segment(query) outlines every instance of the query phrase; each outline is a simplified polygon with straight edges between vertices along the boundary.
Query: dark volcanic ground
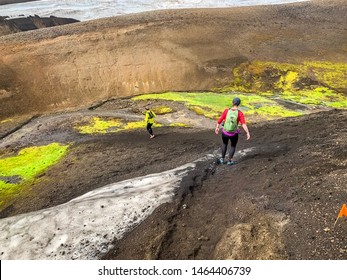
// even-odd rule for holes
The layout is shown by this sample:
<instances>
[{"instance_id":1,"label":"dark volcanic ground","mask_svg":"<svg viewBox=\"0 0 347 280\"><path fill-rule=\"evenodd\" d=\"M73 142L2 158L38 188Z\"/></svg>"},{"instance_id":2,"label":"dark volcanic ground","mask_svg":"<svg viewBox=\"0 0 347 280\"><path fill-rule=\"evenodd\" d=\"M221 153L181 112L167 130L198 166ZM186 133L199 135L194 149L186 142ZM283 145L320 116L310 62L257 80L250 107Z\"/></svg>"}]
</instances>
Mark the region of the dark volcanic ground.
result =
<instances>
[{"instance_id":1,"label":"dark volcanic ground","mask_svg":"<svg viewBox=\"0 0 347 280\"><path fill-rule=\"evenodd\" d=\"M342 205L347 202L347 144L347 111L332 110L294 118L269 122L262 124L249 124L252 139L246 142L244 133L240 137L237 156L238 164L234 166L220 165L213 160L199 163L198 168L183 179L173 201L157 208L154 213L121 240L115 241L115 249L102 257L106 259L347 259L347 218L339 219L334 229L333 225ZM155 128L157 137L151 140L145 130L102 135L81 135L71 128L78 114L55 115L34 119L12 135L11 141L6 138L2 138L2 145L9 142L4 151L14 151L29 145L43 145L53 142L74 143L67 157L44 173L15 201L0 213L2 218L59 205L87 192L114 182L171 169L193 161L219 149L222 137L215 135L213 129L166 127Z\"/></svg>"},{"instance_id":2,"label":"dark volcanic ground","mask_svg":"<svg viewBox=\"0 0 347 280\"><path fill-rule=\"evenodd\" d=\"M205 166L205 172L194 174L182 182L182 188L173 203L162 206L148 219L122 240L115 243L115 250L106 255L104 259L298 259L347 259L346 219L339 219L335 228L332 227L342 205L347 202L347 178L346 111L331 111L298 118L269 123L258 127L251 127L252 140L248 142L241 138L238 149L253 149L243 156L239 155L239 163L232 167L224 165ZM204 141L205 133L196 142Z\"/></svg>"}]
</instances>

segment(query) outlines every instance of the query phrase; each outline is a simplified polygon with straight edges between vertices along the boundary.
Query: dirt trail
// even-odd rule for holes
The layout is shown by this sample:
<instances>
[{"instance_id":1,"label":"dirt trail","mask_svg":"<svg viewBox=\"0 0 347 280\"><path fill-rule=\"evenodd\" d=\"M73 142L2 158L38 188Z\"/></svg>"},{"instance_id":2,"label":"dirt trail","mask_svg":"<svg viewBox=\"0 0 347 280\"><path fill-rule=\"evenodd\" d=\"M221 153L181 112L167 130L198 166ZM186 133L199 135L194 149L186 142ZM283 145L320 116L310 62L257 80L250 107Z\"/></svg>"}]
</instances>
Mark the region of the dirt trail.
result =
<instances>
[{"instance_id":1,"label":"dirt trail","mask_svg":"<svg viewBox=\"0 0 347 280\"><path fill-rule=\"evenodd\" d=\"M290 119L252 128L252 141L247 142L242 138L237 149L247 152L243 155L239 154L239 163L234 166L216 165L213 170L205 166L205 173L193 174L182 183L182 190L173 203L162 206L148 219L125 238L115 243L115 250L106 255L104 259L333 259L347 259L346 220L342 221L333 229L333 224L341 207L347 200L346 184L347 180L347 148L346 111L331 111L294 119ZM317 130L317 126L328 129Z\"/></svg>"},{"instance_id":2,"label":"dirt trail","mask_svg":"<svg viewBox=\"0 0 347 280\"><path fill-rule=\"evenodd\" d=\"M342 204L347 202L347 160L346 130L347 111L333 110L259 124L250 124L252 139L248 141L241 135L237 149L238 164L234 166L220 165L213 161L202 162L183 179L172 203L165 204L156 209L154 213L121 240L115 240L115 249L102 257L108 259L341 259L347 259L346 220L341 219L335 228L332 227ZM11 204L1 211L0 217L4 218L61 204L97 188L127 179L168 170L195 160L220 148L221 137L214 134L213 128L155 127L156 139L150 140L145 129L102 135L80 135L73 127L74 123L92 115L122 114L132 119L135 115L127 114L119 103L116 111L112 102L89 111L38 117L2 140L2 153L13 152L30 145L44 145L52 142L71 143L70 153L64 160L49 169ZM182 105L176 105L178 111Z\"/></svg>"}]
</instances>

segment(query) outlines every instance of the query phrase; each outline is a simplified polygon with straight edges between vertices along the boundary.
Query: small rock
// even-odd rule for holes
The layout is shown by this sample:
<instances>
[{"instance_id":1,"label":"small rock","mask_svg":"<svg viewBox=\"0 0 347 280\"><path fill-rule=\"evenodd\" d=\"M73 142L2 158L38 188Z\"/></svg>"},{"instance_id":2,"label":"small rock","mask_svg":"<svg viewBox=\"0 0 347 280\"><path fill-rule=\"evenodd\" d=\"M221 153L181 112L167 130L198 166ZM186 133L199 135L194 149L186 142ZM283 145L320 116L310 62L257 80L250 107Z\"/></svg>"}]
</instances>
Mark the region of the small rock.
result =
<instances>
[{"instance_id":1,"label":"small rock","mask_svg":"<svg viewBox=\"0 0 347 280\"><path fill-rule=\"evenodd\" d=\"M200 241L208 241L209 239L209 237L201 236L197 239Z\"/></svg>"}]
</instances>

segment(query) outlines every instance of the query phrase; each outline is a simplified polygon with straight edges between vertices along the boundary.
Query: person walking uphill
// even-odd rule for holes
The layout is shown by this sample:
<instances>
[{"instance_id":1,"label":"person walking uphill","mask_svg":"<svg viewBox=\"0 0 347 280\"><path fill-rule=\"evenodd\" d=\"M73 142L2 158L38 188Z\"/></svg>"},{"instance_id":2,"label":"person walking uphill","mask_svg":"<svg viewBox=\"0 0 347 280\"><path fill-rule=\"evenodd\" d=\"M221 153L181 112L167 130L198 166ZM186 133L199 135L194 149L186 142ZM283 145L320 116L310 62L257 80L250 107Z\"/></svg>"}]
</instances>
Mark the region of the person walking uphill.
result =
<instances>
[{"instance_id":1,"label":"person walking uphill","mask_svg":"<svg viewBox=\"0 0 347 280\"><path fill-rule=\"evenodd\" d=\"M145 115L146 128L150 135L150 137L151 139L155 137L154 133L153 135L152 125L154 124L154 120L155 116L156 116L154 112L150 110L148 106L146 106L145 109L146 110Z\"/></svg>"},{"instance_id":2,"label":"person walking uphill","mask_svg":"<svg viewBox=\"0 0 347 280\"><path fill-rule=\"evenodd\" d=\"M221 150L222 156L219 161L221 164L225 163L224 159L226 155L227 148L229 139L231 143L231 147L229 151L228 160L227 164L232 165L236 163L233 161L233 157L236 150L236 146L238 141L238 136L240 132L238 126L239 122L246 133L246 139L249 140L250 138L250 134L248 128L246 124L244 115L238 108L241 102L240 98L235 97L232 102L232 107L225 109L220 118L218 119L216 128L214 133L218 134L220 129L220 125L224 120L224 126L222 129L222 146Z\"/></svg>"}]
</instances>

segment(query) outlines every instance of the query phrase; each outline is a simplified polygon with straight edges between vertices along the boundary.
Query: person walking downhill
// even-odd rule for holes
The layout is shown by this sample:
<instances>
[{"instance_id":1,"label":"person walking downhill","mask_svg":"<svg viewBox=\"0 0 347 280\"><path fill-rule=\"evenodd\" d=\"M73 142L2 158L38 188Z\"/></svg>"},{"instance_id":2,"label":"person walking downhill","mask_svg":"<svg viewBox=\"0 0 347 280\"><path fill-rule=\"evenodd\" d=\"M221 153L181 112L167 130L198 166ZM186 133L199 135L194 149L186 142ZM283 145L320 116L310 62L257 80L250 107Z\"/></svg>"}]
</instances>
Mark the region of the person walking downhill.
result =
<instances>
[{"instance_id":1,"label":"person walking downhill","mask_svg":"<svg viewBox=\"0 0 347 280\"><path fill-rule=\"evenodd\" d=\"M151 139L155 137L154 132L153 134L152 126L154 123L154 118L156 117L155 113L151 110L150 110L148 106L146 106L145 109L146 110L145 115L146 128L150 135L150 137Z\"/></svg>"},{"instance_id":2,"label":"person walking downhill","mask_svg":"<svg viewBox=\"0 0 347 280\"><path fill-rule=\"evenodd\" d=\"M221 152L222 156L219 161L219 162L224 165L229 139L231 143L231 147L229 151L228 159L227 164L232 165L236 163L233 159L236 150L236 146L238 141L238 136L240 132L238 126L239 122L246 133L246 139L249 140L250 138L250 134L248 128L246 124L244 115L238 108L241 102L240 98L235 97L232 102L232 107L225 109L220 117L217 122L217 127L216 125L215 133L218 135L220 129L220 125L224 120L224 126L222 129L222 142Z\"/></svg>"}]
</instances>

